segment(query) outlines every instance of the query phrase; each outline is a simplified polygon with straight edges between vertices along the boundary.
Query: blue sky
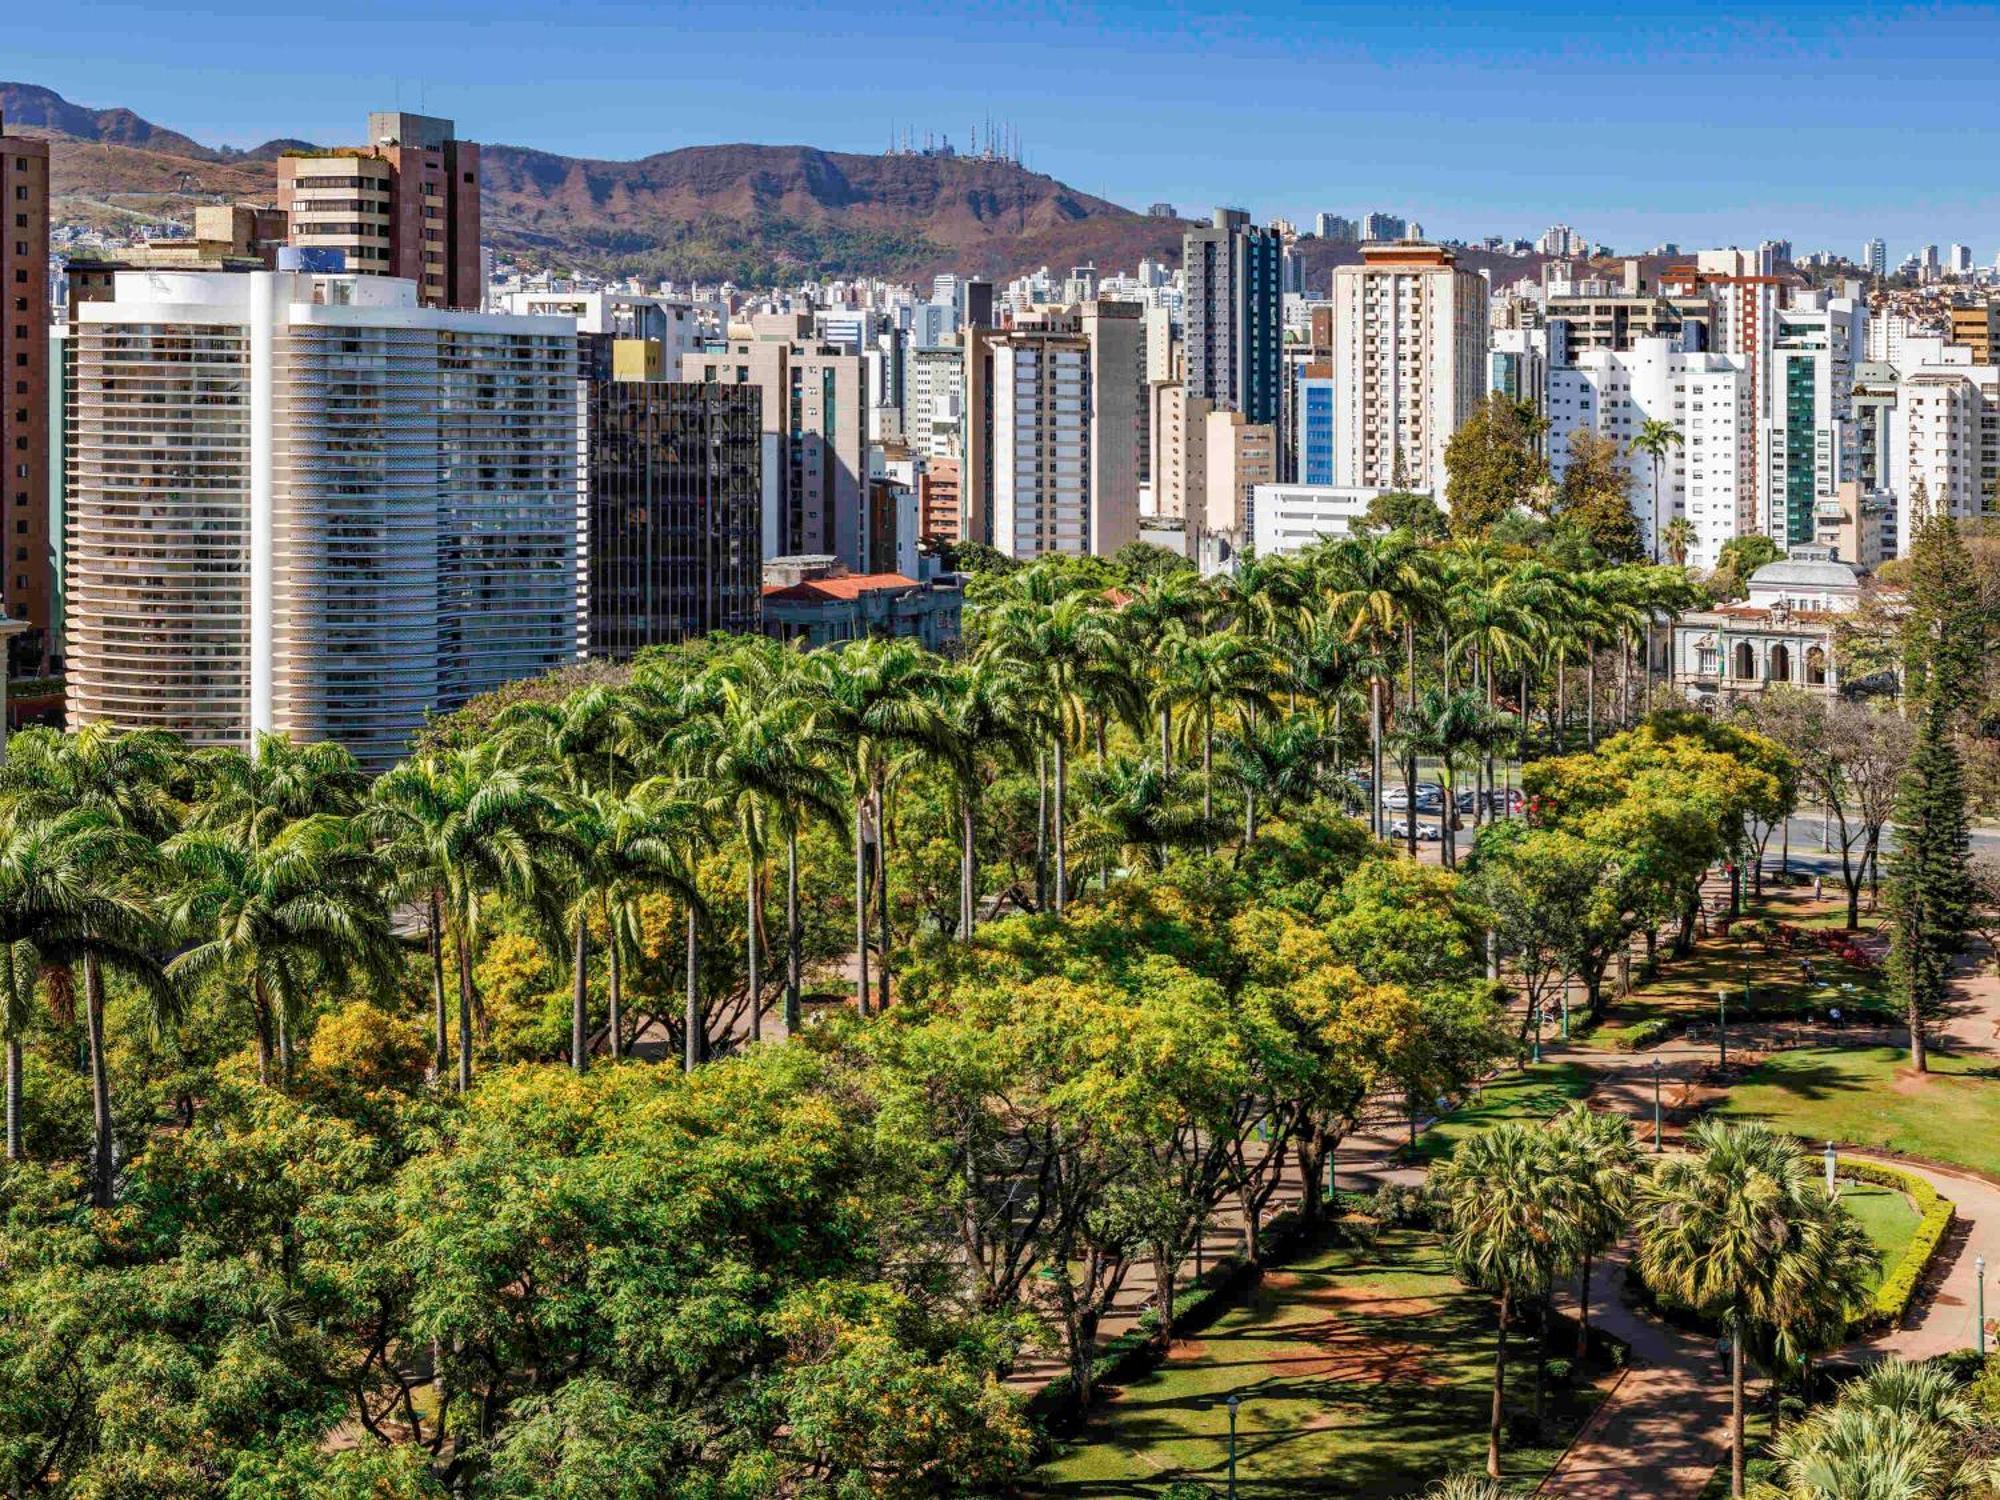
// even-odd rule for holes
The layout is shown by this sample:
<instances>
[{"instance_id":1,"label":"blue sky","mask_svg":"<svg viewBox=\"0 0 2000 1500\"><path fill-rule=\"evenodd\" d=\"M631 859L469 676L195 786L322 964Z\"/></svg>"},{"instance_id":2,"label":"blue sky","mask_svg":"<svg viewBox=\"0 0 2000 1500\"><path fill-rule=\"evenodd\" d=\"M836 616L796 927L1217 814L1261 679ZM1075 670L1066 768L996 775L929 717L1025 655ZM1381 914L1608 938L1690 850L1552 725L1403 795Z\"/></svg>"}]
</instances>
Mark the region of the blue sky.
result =
<instances>
[{"instance_id":1,"label":"blue sky","mask_svg":"<svg viewBox=\"0 0 2000 1500\"><path fill-rule=\"evenodd\" d=\"M617 159L693 144L747 140L878 151L895 121L963 137L988 115L1016 123L1033 167L1136 208L1164 198L1188 213L1229 201L1263 216L1382 208L1416 217L1432 235L1535 234L1557 219L1624 249L1789 239L1850 252L1879 232L1897 257L1923 241L1968 243L1984 265L2000 251L2000 117L1993 107L2000 8L1780 4L1733 12L1671 0L1624 10L1529 1L1438 5L1064 4L929 0L904 5L683 3L678 0L356 0L308 9L294 0L212 0L184 7L153 0L18 0L35 8L30 25L11 27L0 69L93 106L121 105L209 142L248 145L276 135L356 140L367 109L400 105L455 117L465 137Z\"/></svg>"}]
</instances>

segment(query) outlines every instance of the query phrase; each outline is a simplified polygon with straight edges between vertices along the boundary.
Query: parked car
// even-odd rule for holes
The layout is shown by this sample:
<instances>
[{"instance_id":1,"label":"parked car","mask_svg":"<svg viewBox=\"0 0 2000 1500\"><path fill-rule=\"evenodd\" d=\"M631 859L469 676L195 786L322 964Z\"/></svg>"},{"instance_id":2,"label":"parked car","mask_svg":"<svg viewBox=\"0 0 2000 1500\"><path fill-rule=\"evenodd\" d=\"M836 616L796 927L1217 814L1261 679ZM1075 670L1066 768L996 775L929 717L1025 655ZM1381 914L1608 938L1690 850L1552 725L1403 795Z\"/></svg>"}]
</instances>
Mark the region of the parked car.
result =
<instances>
[{"instance_id":1,"label":"parked car","mask_svg":"<svg viewBox=\"0 0 2000 1500\"><path fill-rule=\"evenodd\" d=\"M1383 791L1381 803L1384 808L1394 811L1406 811L1410 804L1408 789L1401 785L1394 785Z\"/></svg>"},{"instance_id":2,"label":"parked car","mask_svg":"<svg viewBox=\"0 0 2000 1500\"><path fill-rule=\"evenodd\" d=\"M1419 842L1440 842L1442 836L1439 824L1419 821L1416 826L1416 837ZM1410 824L1408 819L1395 819L1390 822L1387 836L1391 839L1408 839L1410 835Z\"/></svg>"}]
</instances>

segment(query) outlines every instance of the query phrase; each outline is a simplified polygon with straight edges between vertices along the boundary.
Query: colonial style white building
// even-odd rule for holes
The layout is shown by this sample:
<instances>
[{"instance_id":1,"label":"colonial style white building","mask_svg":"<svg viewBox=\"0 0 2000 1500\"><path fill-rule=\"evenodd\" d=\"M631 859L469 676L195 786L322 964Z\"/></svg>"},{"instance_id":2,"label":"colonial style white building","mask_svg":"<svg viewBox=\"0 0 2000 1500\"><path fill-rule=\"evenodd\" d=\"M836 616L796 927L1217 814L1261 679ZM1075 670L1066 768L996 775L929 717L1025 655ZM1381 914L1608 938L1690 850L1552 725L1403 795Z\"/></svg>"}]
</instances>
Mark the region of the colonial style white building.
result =
<instances>
[{"instance_id":1,"label":"colonial style white building","mask_svg":"<svg viewBox=\"0 0 2000 1500\"><path fill-rule=\"evenodd\" d=\"M1758 569L1750 578L1748 600L1683 615L1673 627L1673 683L1690 701L1716 711L1741 698L1782 686L1830 696L1841 688L1833 640L1838 619L1858 607L1860 588L1857 570L1835 558L1827 547L1795 545L1788 557Z\"/></svg>"}]
</instances>

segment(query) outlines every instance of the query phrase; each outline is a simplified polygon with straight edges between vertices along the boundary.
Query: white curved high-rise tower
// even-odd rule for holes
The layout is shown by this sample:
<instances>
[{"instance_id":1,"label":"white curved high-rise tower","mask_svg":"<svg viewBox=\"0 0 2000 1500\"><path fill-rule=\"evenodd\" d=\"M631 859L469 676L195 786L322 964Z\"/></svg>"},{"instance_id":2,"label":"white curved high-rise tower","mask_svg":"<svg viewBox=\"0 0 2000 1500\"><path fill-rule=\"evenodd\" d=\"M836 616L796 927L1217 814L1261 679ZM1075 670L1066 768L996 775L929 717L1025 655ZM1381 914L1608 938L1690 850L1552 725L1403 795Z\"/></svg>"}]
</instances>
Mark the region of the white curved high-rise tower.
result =
<instances>
[{"instance_id":1,"label":"white curved high-rise tower","mask_svg":"<svg viewBox=\"0 0 2000 1500\"><path fill-rule=\"evenodd\" d=\"M120 273L115 301L80 306L71 355L66 575L70 721L171 729L197 744L245 744L253 729L342 742L373 768L396 760L429 710L447 710L492 687L569 663L579 655L576 355L572 321L421 309L412 283L387 278L270 273Z\"/></svg>"}]
</instances>

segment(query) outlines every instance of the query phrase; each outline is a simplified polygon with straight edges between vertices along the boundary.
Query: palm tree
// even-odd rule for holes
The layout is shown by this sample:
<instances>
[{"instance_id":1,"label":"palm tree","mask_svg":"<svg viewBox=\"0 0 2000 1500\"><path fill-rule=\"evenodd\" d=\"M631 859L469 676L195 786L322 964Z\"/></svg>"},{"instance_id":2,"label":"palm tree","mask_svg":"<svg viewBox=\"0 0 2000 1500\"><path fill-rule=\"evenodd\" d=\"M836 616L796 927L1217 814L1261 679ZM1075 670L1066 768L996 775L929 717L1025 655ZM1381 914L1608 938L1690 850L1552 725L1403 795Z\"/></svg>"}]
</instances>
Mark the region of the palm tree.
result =
<instances>
[{"instance_id":1,"label":"palm tree","mask_svg":"<svg viewBox=\"0 0 2000 1500\"><path fill-rule=\"evenodd\" d=\"M1498 1336L1493 1376L1486 1471L1494 1480L1500 1478L1500 1439L1503 1425L1507 1342L1511 1313L1522 1293L1534 1294L1567 1269L1577 1227L1568 1197L1553 1190L1554 1164L1542 1130L1511 1121L1464 1141L1449 1160L1433 1170L1431 1180L1443 1196L1449 1225L1447 1243L1464 1280L1498 1294Z\"/></svg>"},{"instance_id":2,"label":"palm tree","mask_svg":"<svg viewBox=\"0 0 2000 1500\"><path fill-rule=\"evenodd\" d=\"M1694 527L1688 517L1680 516L1667 523L1663 537L1668 556L1673 566L1684 569L1696 535Z\"/></svg>"},{"instance_id":3,"label":"palm tree","mask_svg":"<svg viewBox=\"0 0 2000 1500\"><path fill-rule=\"evenodd\" d=\"M979 898L976 846L977 814L983 786L982 766L1000 755L1022 762L1031 756L1032 746L1051 732L1048 716L1035 696L1033 680L1020 663L997 655L984 655L954 666L947 679L948 693L941 704L948 757L957 786L960 829L960 940L970 943L974 934Z\"/></svg>"},{"instance_id":4,"label":"palm tree","mask_svg":"<svg viewBox=\"0 0 2000 1500\"><path fill-rule=\"evenodd\" d=\"M99 722L68 736L38 727L12 737L7 761L0 765L0 793L15 820L29 821L59 818L73 811L92 812L104 820L107 832L92 845L94 854L117 861L102 873L107 900L120 880L151 865L158 844L176 831L183 811L172 791L185 772L182 742L161 731L123 732ZM95 1151L92 1200L102 1208L110 1205L114 1170L112 1111L105 1050L105 1010L102 963L113 947L87 943L79 949L85 980L86 1035L93 1104ZM121 942L115 946L129 964L137 952ZM112 833L126 836L123 851L114 851ZM114 916L114 907L106 904L104 915Z\"/></svg>"},{"instance_id":5,"label":"palm tree","mask_svg":"<svg viewBox=\"0 0 2000 1500\"><path fill-rule=\"evenodd\" d=\"M1966 1393L1953 1372L1936 1362L1913 1364L1890 1358L1843 1386L1835 1403L1818 1411L1780 1438L1775 1449L1779 1482L1762 1491L1777 1500L1820 1500L1829 1496L1917 1500L1960 1500L1991 1493L2000 1482L2000 1462L1993 1457L1994 1424Z\"/></svg>"},{"instance_id":6,"label":"palm tree","mask_svg":"<svg viewBox=\"0 0 2000 1500\"><path fill-rule=\"evenodd\" d=\"M386 881L380 860L348 820L322 814L294 821L258 846L228 835L190 829L167 843L162 850L176 883L165 909L169 928L187 947L167 966L168 975L183 983L212 978L247 1000L256 1030L260 1083L272 1083L274 1040L279 1081L289 1084L294 1034L312 988L339 983L357 969L383 990L394 982L395 944L382 891Z\"/></svg>"},{"instance_id":7,"label":"palm tree","mask_svg":"<svg viewBox=\"0 0 2000 1500\"><path fill-rule=\"evenodd\" d=\"M857 1010L869 1014L868 968L870 843L878 849L874 865L881 918L881 1004L888 1003L890 938L883 839L882 792L893 754L917 746L942 749L946 738L939 706L943 696L941 670L938 660L910 641L871 640L810 653L807 690L812 696L816 722L847 757L855 846ZM1054 608L1063 610L1071 601L1065 600Z\"/></svg>"},{"instance_id":8,"label":"palm tree","mask_svg":"<svg viewBox=\"0 0 2000 1500\"><path fill-rule=\"evenodd\" d=\"M1218 711L1233 711L1249 723L1260 713L1269 712L1280 681L1278 661L1266 645L1232 631L1193 637L1176 627L1159 642L1160 692L1165 703L1194 710L1193 720L1183 720L1185 737L1199 744L1203 787L1203 818L1214 820L1213 759Z\"/></svg>"},{"instance_id":9,"label":"palm tree","mask_svg":"<svg viewBox=\"0 0 2000 1500\"><path fill-rule=\"evenodd\" d=\"M1671 449L1684 443L1684 436L1672 423L1656 418L1647 418L1638 433L1630 440L1630 452L1647 454L1652 477L1653 501L1648 535L1651 541L1652 561L1657 565L1661 559L1662 529L1660 505L1661 493L1661 471L1665 457Z\"/></svg>"},{"instance_id":10,"label":"palm tree","mask_svg":"<svg viewBox=\"0 0 2000 1500\"><path fill-rule=\"evenodd\" d=\"M7 1160L21 1159L22 1038L38 982L60 985L67 970L79 961L111 966L138 977L160 1000L172 1000L154 957L160 939L153 913L136 896L127 876L151 848L114 824L100 811L79 809L40 819L10 818L0 836L0 1028L6 1047L5 1135ZM98 1112L92 1202L109 1208L115 1151L108 1101ZM94 1080L102 1074L101 1020L92 1055Z\"/></svg>"},{"instance_id":11,"label":"palm tree","mask_svg":"<svg viewBox=\"0 0 2000 1500\"><path fill-rule=\"evenodd\" d=\"M1730 1332L1732 1496L1743 1495L1744 1346L1755 1325L1775 1326L1810 1293L1803 1280L1823 1267L1817 1249L1828 1221L1805 1205L1808 1196L1823 1193L1795 1143L1760 1124L1733 1125L1710 1118L1689 1132L1690 1155L1668 1158L1640 1188L1638 1265L1649 1286L1705 1315L1721 1319Z\"/></svg>"},{"instance_id":12,"label":"palm tree","mask_svg":"<svg viewBox=\"0 0 2000 1500\"><path fill-rule=\"evenodd\" d=\"M801 811L809 809L838 820L834 779L821 762L827 746L821 744L809 706L800 698L772 688L783 683L783 667L774 671L766 650L752 647L756 666L746 673L737 662L726 662L704 677L680 751L710 809L734 822L746 853L746 981L752 1041L762 1038L764 871L773 831L784 833L795 870L796 822ZM787 964L787 1025L798 1024ZM788 887L788 923L797 923L795 877Z\"/></svg>"},{"instance_id":13,"label":"palm tree","mask_svg":"<svg viewBox=\"0 0 2000 1500\"><path fill-rule=\"evenodd\" d=\"M1140 702L1137 675L1128 670L1121 636L1109 607L1095 595L1070 593L1048 605L1013 599L996 609L980 646L985 653L1007 656L1028 666L1037 676L1048 717L1054 771L1053 824L1054 877L1053 908L1060 916L1068 893L1066 819L1068 747L1085 741L1090 724L1111 713L1135 719Z\"/></svg>"},{"instance_id":14,"label":"palm tree","mask_svg":"<svg viewBox=\"0 0 2000 1500\"><path fill-rule=\"evenodd\" d=\"M370 781L349 750L330 742L300 745L279 734L258 731L247 754L229 747L196 752L191 767L197 788L190 823L196 828L232 836L253 847L266 842L290 823L318 814L351 815L360 809Z\"/></svg>"},{"instance_id":15,"label":"palm tree","mask_svg":"<svg viewBox=\"0 0 2000 1500\"><path fill-rule=\"evenodd\" d=\"M1108 873L1114 861L1158 871L1164 869L1171 851L1196 846L1213 836L1212 823L1192 797L1183 774L1164 770L1151 756L1135 760L1118 755L1101 766L1090 766L1081 776L1084 805L1078 843Z\"/></svg>"},{"instance_id":16,"label":"palm tree","mask_svg":"<svg viewBox=\"0 0 2000 1500\"><path fill-rule=\"evenodd\" d=\"M1641 1159L1629 1117L1617 1113L1595 1111L1578 1102L1555 1120L1548 1134L1557 1164L1556 1188L1568 1196L1570 1213L1577 1227L1579 1270L1577 1357L1587 1357L1589 1333L1589 1283L1593 1259L1622 1238L1632 1210Z\"/></svg>"},{"instance_id":17,"label":"palm tree","mask_svg":"<svg viewBox=\"0 0 2000 1500\"><path fill-rule=\"evenodd\" d=\"M1332 739L1313 718L1295 714L1259 730L1248 725L1222 739L1225 779L1234 784L1244 798L1243 840L1246 846L1257 838L1259 798L1275 810L1311 800L1325 790L1330 779L1326 764L1336 750Z\"/></svg>"},{"instance_id":18,"label":"palm tree","mask_svg":"<svg viewBox=\"0 0 2000 1500\"><path fill-rule=\"evenodd\" d=\"M389 866L392 890L401 899L423 899L428 909L434 966L436 1059L440 1076L449 1062L441 947L447 925L454 945L459 987L457 1086L463 1092L471 1085L473 1015L476 1001L473 966L490 897L504 894L545 910L552 893L549 867L539 858L545 836L560 818L557 804L520 771L499 766L500 741L491 739L477 746L420 756L399 765L376 781L365 817Z\"/></svg>"},{"instance_id":19,"label":"palm tree","mask_svg":"<svg viewBox=\"0 0 2000 1500\"><path fill-rule=\"evenodd\" d=\"M1426 690L1391 737L1400 754L1413 764L1419 756L1437 759L1444 798L1441 848L1443 864L1448 868L1456 865L1452 827L1456 814L1456 771L1466 753L1492 743L1497 728L1505 730L1506 721L1493 713L1480 695L1469 691L1450 692L1435 688ZM1417 812L1413 800L1409 816L1413 835Z\"/></svg>"},{"instance_id":20,"label":"palm tree","mask_svg":"<svg viewBox=\"0 0 2000 1500\"><path fill-rule=\"evenodd\" d=\"M1328 614L1345 624L1348 641L1362 646L1370 677L1371 829L1380 835L1383 782L1382 736L1385 730L1386 687L1394 666L1390 653L1400 637L1406 602L1416 590L1422 565L1415 560L1419 547L1407 533L1343 538L1315 558L1319 586Z\"/></svg>"}]
</instances>

